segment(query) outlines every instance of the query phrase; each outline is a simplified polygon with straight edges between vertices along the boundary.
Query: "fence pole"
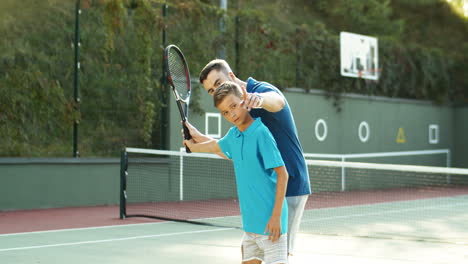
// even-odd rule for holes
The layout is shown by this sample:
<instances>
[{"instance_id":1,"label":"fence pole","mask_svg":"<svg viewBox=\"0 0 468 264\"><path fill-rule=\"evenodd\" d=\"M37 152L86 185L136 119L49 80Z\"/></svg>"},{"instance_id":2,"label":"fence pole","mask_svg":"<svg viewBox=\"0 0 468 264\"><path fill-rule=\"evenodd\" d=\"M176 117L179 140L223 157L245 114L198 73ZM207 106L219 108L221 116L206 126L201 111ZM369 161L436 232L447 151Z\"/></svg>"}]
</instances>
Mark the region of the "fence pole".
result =
<instances>
[{"instance_id":1,"label":"fence pole","mask_svg":"<svg viewBox=\"0 0 468 264\"><path fill-rule=\"evenodd\" d=\"M299 35L300 33L299 28L296 28L296 32L295 41L296 41L295 45L296 61L295 59L296 64L295 71L295 87L300 87L299 81L300 79L300 59L301 59L299 54L300 46L299 39ZM305 86L304 88L306 88Z\"/></svg>"},{"instance_id":2,"label":"fence pole","mask_svg":"<svg viewBox=\"0 0 468 264\"><path fill-rule=\"evenodd\" d=\"M166 94L167 88L167 79L165 66L164 59L164 50L167 45L166 24L166 19L168 6L166 1L162 6L163 25L162 30L162 45L163 47L161 59L162 64L161 86L161 99L164 103L161 110L161 114L160 131L161 139L160 144L162 149L166 150L170 148L168 143L167 136L169 128L168 115L168 104L166 104L167 100L167 92Z\"/></svg>"},{"instance_id":3,"label":"fence pole","mask_svg":"<svg viewBox=\"0 0 468 264\"><path fill-rule=\"evenodd\" d=\"M221 46L219 50L219 58L222 59L226 59L225 34L225 21L227 13L227 1L229 0L220 0L220 10L221 8L224 12L221 18L220 17L219 25L220 31L222 35L222 39L223 39Z\"/></svg>"},{"instance_id":4,"label":"fence pole","mask_svg":"<svg viewBox=\"0 0 468 264\"><path fill-rule=\"evenodd\" d=\"M235 71L237 76L241 76L240 73L239 63L240 57L240 52L239 37L240 31L239 33L240 19L239 14L236 14L235 21ZM237 5L237 10L239 10L239 8Z\"/></svg>"},{"instance_id":5,"label":"fence pole","mask_svg":"<svg viewBox=\"0 0 468 264\"><path fill-rule=\"evenodd\" d=\"M74 95L75 109L76 113L79 113L80 109L79 86L79 72L80 66L79 59L80 37L80 27L79 29L81 11L80 6L80 0L76 0L75 23L75 33L74 46L75 50L74 57ZM73 128L73 157L79 157L78 144L78 131L79 121L77 115L75 117Z\"/></svg>"}]
</instances>

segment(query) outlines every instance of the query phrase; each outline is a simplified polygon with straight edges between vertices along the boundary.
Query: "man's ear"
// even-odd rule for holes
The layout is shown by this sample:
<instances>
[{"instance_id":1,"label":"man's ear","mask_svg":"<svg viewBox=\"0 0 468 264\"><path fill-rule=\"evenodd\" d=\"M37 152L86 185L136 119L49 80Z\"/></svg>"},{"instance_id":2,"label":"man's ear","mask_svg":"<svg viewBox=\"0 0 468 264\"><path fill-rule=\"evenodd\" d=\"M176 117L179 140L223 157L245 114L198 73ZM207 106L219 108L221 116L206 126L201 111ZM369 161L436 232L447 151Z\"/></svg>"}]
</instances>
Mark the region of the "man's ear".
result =
<instances>
[{"instance_id":1,"label":"man's ear","mask_svg":"<svg viewBox=\"0 0 468 264\"><path fill-rule=\"evenodd\" d=\"M228 74L232 81L235 81L236 79L236 77L234 73L233 72L229 72Z\"/></svg>"}]
</instances>

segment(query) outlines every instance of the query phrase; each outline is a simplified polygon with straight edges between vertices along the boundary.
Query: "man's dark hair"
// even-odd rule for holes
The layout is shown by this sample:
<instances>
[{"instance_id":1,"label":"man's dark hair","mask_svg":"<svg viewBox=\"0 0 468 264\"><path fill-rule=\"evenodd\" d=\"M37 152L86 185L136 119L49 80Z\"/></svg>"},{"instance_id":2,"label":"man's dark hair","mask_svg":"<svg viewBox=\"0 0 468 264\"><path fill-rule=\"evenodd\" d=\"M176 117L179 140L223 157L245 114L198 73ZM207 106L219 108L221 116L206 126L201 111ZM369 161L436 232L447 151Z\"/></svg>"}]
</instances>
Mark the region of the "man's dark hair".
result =
<instances>
[{"instance_id":1,"label":"man's dark hair","mask_svg":"<svg viewBox=\"0 0 468 264\"><path fill-rule=\"evenodd\" d=\"M201 84L206 80L209 73L213 70L221 71L227 74L232 71L229 65L225 60L220 59L216 59L211 61L202 69L202 70L199 75L199 80Z\"/></svg>"}]
</instances>

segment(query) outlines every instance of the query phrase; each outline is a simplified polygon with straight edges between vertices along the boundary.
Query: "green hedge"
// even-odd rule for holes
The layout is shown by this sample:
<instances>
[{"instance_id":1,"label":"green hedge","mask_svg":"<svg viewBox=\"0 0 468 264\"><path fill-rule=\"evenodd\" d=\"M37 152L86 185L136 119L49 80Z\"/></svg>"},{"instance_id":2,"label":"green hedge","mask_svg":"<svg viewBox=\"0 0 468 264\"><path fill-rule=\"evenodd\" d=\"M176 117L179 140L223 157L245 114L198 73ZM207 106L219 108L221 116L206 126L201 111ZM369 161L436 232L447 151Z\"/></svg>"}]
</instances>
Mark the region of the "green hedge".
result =
<instances>
[{"instance_id":1,"label":"green hedge","mask_svg":"<svg viewBox=\"0 0 468 264\"><path fill-rule=\"evenodd\" d=\"M340 94L346 92L431 100L439 103L468 102L468 84L464 77L468 64L468 45L466 39L467 20L452 14L445 1L431 0L412 2L400 1L333 1L319 0L314 2L297 0L272 4L268 1L234 1L235 5L226 13L217 7L219 1L167 1L167 15L163 16L164 0L82 0L80 61L80 105L75 105L73 98L73 79L75 0L60 1L5 0L0 9L0 131L4 139L0 145L0 156L72 156L72 130L74 119L79 120L79 149L82 156L116 156L123 146L164 148L165 108L169 94L163 84L162 65L163 29L166 33L166 44L175 43L185 52L193 79L197 79L199 70L223 49L237 76L244 79L250 76L273 83L281 88L296 87L325 90L340 111ZM378 82L341 77L339 67L339 31L349 31L378 37L381 74ZM422 14L435 8L440 8L439 28L434 25L425 26L423 14L418 21L406 14L417 8ZM195 84L191 111L202 112L203 108L196 102L201 90ZM451 34L452 38L434 40L425 38L431 32L437 36ZM219 26L222 19L224 24L224 32ZM453 39L457 40L457 46L453 47ZM441 27L450 27L447 33Z\"/></svg>"}]
</instances>

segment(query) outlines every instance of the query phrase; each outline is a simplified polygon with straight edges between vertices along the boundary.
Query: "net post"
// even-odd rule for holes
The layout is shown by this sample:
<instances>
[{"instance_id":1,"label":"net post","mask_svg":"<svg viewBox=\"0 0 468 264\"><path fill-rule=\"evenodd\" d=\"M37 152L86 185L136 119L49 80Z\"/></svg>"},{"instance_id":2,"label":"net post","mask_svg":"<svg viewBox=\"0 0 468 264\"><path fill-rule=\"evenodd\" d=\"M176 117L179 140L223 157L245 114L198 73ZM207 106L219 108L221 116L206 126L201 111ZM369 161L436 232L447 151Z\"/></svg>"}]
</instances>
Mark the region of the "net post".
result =
<instances>
[{"instance_id":1,"label":"net post","mask_svg":"<svg viewBox=\"0 0 468 264\"><path fill-rule=\"evenodd\" d=\"M120 173L120 219L125 219L126 217L126 201L127 197L126 192L126 183L128 172L127 173L128 165L128 155L125 149L124 148L121 152Z\"/></svg>"},{"instance_id":2,"label":"net post","mask_svg":"<svg viewBox=\"0 0 468 264\"><path fill-rule=\"evenodd\" d=\"M341 190L343 193L346 189L346 169L344 165L345 160L346 162L344 155L341 160L342 160L343 164L341 168Z\"/></svg>"},{"instance_id":3,"label":"net post","mask_svg":"<svg viewBox=\"0 0 468 264\"><path fill-rule=\"evenodd\" d=\"M184 191L183 193L184 187L184 157L183 153L185 152L185 148L180 148L180 153L179 172L179 200L182 201L184 200Z\"/></svg>"}]
</instances>

